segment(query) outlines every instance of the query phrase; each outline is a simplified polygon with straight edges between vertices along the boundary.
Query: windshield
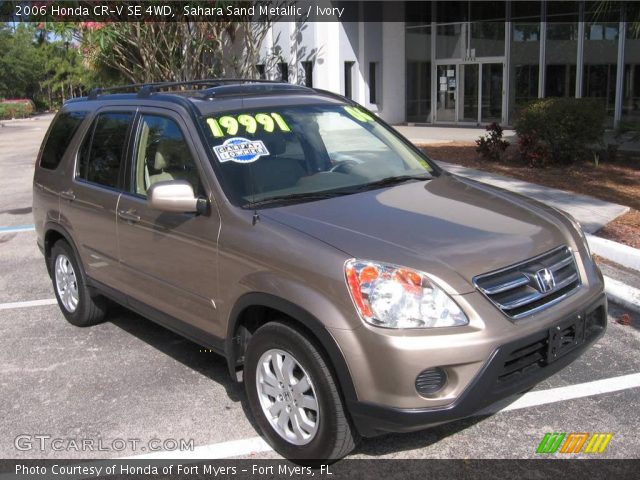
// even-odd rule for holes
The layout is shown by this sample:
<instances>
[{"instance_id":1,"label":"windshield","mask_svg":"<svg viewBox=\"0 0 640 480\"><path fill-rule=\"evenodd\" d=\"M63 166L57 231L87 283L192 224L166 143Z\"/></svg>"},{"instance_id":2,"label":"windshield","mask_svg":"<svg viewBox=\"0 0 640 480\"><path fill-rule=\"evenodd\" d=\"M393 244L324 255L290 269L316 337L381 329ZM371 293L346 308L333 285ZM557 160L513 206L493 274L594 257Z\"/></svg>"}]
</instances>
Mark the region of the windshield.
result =
<instances>
[{"instance_id":1,"label":"windshield","mask_svg":"<svg viewBox=\"0 0 640 480\"><path fill-rule=\"evenodd\" d=\"M245 110L207 117L203 119L224 188L231 201L244 207L284 203L293 203L338 195L344 195L372 188L378 188L406 181L428 180L433 169L426 159L408 146L372 115L356 107L345 105L305 105L266 109L257 111Z\"/></svg>"}]
</instances>

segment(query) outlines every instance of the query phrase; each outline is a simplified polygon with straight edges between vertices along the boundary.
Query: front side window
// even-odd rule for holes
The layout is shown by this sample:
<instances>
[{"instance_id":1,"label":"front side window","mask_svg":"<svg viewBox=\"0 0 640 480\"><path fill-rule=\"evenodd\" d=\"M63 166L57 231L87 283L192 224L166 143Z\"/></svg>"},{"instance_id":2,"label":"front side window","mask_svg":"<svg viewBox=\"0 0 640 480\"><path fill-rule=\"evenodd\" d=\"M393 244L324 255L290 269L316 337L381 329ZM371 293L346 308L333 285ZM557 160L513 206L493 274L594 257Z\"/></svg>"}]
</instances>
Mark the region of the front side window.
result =
<instances>
[{"instance_id":1,"label":"front side window","mask_svg":"<svg viewBox=\"0 0 640 480\"><path fill-rule=\"evenodd\" d=\"M181 129L175 121L166 117L154 115L142 115L138 131L138 139L135 155L133 191L136 195L146 196L149 187L160 181L185 180L189 182L197 194L202 193L197 168Z\"/></svg>"},{"instance_id":2,"label":"front side window","mask_svg":"<svg viewBox=\"0 0 640 480\"><path fill-rule=\"evenodd\" d=\"M77 177L92 183L112 188L117 188L121 164L127 141L127 134L133 117L132 113L111 112L100 114L97 118L92 129L87 136L79 153L77 169Z\"/></svg>"},{"instance_id":3,"label":"front side window","mask_svg":"<svg viewBox=\"0 0 640 480\"><path fill-rule=\"evenodd\" d=\"M55 169L59 164L70 142L78 128L87 115L87 112L75 111L73 112L62 112L55 120L46 142L40 162L40 166L47 169Z\"/></svg>"},{"instance_id":4,"label":"front side window","mask_svg":"<svg viewBox=\"0 0 640 480\"><path fill-rule=\"evenodd\" d=\"M345 105L305 105L254 111L238 111L203 118L215 162L225 190L232 202L247 207L259 204L274 204L281 202L304 201L304 196L348 194L404 180L428 178L433 169L425 158L407 145L372 115L357 107Z\"/></svg>"}]
</instances>

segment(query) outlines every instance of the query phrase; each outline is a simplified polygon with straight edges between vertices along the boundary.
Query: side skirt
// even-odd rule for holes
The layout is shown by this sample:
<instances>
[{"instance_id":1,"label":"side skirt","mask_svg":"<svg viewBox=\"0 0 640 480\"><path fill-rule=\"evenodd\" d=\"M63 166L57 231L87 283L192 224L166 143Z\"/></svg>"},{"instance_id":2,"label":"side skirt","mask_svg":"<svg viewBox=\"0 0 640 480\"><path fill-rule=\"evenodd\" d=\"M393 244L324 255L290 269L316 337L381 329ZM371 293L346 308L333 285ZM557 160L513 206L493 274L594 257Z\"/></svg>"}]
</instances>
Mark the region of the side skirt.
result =
<instances>
[{"instance_id":1,"label":"side skirt","mask_svg":"<svg viewBox=\"0 0 640 480\"><path fill-rule=\"evenodd\" d=\"M225 340L186 323L185 322L158 310L125 294L90 278L86 278L88 286L98 293L167 329L192 341L197 344L214 351L220 355L226 358L225 349Z\"/></svg>"}]
</instances>

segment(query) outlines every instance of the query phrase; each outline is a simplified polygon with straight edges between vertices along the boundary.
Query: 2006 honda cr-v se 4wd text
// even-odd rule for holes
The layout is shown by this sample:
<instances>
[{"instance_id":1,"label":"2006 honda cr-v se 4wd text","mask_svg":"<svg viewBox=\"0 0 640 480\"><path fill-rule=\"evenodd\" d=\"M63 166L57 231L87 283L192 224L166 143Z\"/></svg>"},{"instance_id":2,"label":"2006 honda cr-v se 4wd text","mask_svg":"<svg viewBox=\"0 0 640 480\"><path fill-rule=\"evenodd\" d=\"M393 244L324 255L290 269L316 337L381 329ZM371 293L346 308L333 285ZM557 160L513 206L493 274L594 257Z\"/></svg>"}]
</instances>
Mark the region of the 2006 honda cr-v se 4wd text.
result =
<instances>
[{"instance_id":1,"label":"2006 honda cr-v se 4wd text","mask_svg":"<svg viewBox=\"0 0 640 480\"><path fill-rule=\"evenodd\" d=\"M406 432L465 417L502 398L526 390L576 359L606 330L606 305L602 279L577 221L555 209L506 191L448 174L375 115L354 102L331 93L288 84L241 80L205 80L178 84L154 84L91 92L88 97L67 102L56 116L40 150L35 172L33 209L38 238L62 313L73 325L88 326L104 319L108 298L226 357L233 378L244 382L248 403L264 436L279 453L291 459L337 459L351 451L360 438L391 432Z\"/></svg>"}]
</instances>

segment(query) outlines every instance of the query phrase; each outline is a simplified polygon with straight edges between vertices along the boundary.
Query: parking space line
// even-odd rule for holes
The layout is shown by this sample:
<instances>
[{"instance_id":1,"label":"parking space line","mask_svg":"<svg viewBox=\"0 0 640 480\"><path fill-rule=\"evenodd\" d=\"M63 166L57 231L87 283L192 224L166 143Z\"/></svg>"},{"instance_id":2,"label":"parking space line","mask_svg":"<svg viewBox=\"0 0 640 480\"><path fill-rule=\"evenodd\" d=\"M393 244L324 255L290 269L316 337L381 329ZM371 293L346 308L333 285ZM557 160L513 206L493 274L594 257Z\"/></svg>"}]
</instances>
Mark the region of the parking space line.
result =
<instances>
[{"instance_id":1,"label":"parking space line","mask_svg":"<svg viewBox=\"0 0 640 480\"><path fill-rule=\"evenodd\" d=\"M0 310L16 309L20 308L35 307L40 306L53 305L57 304L57 300L55 298L51 299L44 299L38 300L17 302L5 303L0 303Z\"/></svg>"},{"instance_id":2,"label":"parking space line","mask_svg":"<svg viewBox=\"0 0 640 480\"><path fill-rule=\"evenodd\" d=\"M9 233L24 232L36 230L34 225L22 225L20 226L19 226L0 227L0 233Z\"/></svg>"},{"instance_id":3,"label":"parking space line","mask_svg":"<svg viewBox=\"0 0 640 480\"><path fill-rule=\"evenodd\" d=\"M478 416L526 408L559 402L640 387L640 373L626 375L578 384L526 393L513 402L513 396L505 402L500 402L471 416ZM193 451L178 452L174 451L165 451L127 457L125 459L180 459L184 460L211 459L219 459L249 455L256 453L271 451L272 449L260 436L250 438L195 447ZM508 400L513 403L507 404Z\"/></svg>"},{"instance_id":4,"label":"parking space line","mask_svg":"<svg viewBox=\"0 0 640 480\"><path fill-rule=\"evenodd\" d=\"M507 405L503 408L489 408L488 411L493 412L515 410L564 401L634 388L640 387L640 372L622 376L603 379L590 382L537 391L528 392L517 400Z\"/></svg>"},{"instance_id":5,"label":"parking space line","mask_svg":"<svg viewBox=\"0 0 640 480\"><path fill-rule=\"evenodd\" d=\"M196 447L191 451L164 451L128 457L124 459L141 459L145 460L156 459L221 459L239 456L243 456L261 452L271 451L273 449L260 436L249 438Z\"/></svg>"}]
</instances>

